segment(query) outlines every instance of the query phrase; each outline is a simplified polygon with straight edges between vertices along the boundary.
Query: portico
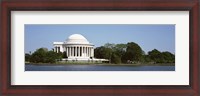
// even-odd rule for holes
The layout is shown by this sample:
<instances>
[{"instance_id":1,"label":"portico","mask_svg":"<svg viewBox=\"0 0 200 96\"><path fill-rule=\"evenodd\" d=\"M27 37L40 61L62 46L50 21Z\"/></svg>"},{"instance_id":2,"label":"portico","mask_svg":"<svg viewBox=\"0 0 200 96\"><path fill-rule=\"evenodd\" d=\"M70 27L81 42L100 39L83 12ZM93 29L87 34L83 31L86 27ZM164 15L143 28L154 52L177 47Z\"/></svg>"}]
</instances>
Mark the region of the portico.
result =
<instances>
[{"instance_id":1,"label":"portico","mask_svg":"<svg viewBox=\"0 0 200 96\"><path fill-rule=\"evenodd\" d=\"M93 49L94 51L93 46L87 45L80 45L82 46L78 45L68 45L64 47L64 51L66 51L66 56L69 57L93 57L94 55L94 54L93 51L94 53Z\"/></svg>"}]
</instances>

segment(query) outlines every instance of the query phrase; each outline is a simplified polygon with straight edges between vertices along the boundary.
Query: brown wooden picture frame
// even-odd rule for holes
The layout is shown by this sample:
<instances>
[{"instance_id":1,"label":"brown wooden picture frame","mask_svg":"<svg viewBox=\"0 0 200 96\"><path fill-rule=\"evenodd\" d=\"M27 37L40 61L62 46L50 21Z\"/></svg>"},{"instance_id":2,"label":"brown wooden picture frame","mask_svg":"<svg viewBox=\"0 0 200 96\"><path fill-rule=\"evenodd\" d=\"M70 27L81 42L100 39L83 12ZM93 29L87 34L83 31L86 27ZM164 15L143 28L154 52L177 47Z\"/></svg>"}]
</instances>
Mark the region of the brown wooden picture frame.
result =
<instances>
[{"instance_id":1,"label":"brown wooden picture frame","mask_svg":"<svg viewBox=\"0 0 200 96\"><path fill-rule=\"evenodd\" d=\"M199 72L200 74L199 57L199 45L200 41L199 36L200 29L199 14L199 4L200 0L2 0L1 3L1 23L0 30L1 28L0 36L0 40L1 44L0 51L1 77L0 81L1 85L1 95L6 96L64 96L68 95L69 96L85 96L89 95L94 96L109 96L107 95L116 96L114 95L121 96L200 96L200 77ZM190 48L189 52L190 66L189 76L190 80L189 79L190 85L33 85L11 85L11 47L12 49L11 40L11 11L36 11L34 10L41 11L189 11L189 21L190 29L189 31L190 35L189 44Z\"/></svg>"}]
</instances>

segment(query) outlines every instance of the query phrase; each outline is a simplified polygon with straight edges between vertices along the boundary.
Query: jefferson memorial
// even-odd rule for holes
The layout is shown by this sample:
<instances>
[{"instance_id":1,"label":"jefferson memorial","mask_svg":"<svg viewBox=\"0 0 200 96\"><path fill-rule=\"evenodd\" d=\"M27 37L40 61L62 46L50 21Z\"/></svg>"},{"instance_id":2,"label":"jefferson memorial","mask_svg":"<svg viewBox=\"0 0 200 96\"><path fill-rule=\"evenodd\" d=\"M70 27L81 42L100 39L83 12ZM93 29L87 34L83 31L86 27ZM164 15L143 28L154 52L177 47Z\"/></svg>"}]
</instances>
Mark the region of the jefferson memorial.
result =
<instances>
[{"instance_id":1,"label":"jefferson memorial","mask_svg":"<svg viewBox=\"0 0 200 96\"><path fill-rule=\"evenodd\" d=\"M97 61L108 61L105 59L95 59L94 56L94 45L88 41L85 37L80 34L72 34L74 35L70 35L66 40L67 41L61 42L53 42L54 50L54 52L66 52L66 57L68 58L63 58L63 60L68 61L76 60L77 61L95 60L95 61L99 60Z\"/></svg>"}]
</instances>

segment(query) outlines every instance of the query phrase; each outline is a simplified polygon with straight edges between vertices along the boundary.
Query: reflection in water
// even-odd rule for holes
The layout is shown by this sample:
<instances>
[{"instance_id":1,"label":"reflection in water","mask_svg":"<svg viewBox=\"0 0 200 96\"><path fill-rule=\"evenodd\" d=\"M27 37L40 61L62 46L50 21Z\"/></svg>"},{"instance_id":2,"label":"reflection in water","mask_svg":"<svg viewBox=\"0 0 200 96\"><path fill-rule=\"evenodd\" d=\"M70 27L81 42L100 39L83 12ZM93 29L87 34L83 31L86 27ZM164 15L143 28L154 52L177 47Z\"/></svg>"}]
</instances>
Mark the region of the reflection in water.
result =
<instances>
[{"instance_id":1,"label":"reflection in water","mask_svg":"<svg viewBox=\"0 0 200 96\"><path fill-rule=\"evenodd\" d=\"M175 71L175 66L139 66L123 65L25 65L25 71Z\"/></svg>"}]
</instances>

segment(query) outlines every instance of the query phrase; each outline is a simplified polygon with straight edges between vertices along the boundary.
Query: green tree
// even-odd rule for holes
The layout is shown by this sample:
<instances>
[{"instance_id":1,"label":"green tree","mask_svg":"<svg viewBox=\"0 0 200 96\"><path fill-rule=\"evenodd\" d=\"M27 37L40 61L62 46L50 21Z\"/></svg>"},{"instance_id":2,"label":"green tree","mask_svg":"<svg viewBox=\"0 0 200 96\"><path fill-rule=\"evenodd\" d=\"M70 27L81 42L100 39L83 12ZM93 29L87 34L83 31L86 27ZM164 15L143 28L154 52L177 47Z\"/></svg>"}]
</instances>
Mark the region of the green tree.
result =
<instances>
[{"instance_id":1,"label":"green tree","mask_svg":"<svg viewBox=\"0 0 200 96\"><path fill-rule=\"evenodd\" d=\"M152 60L157 63L160 63L162 58L161 56L161 52L156 49L152 49L154 50L148 52L148 54L151 59Z\"/></svg>"},{"instance_id":2,"label":"green tree","mask_svg":"<svg viewBox=\"0 0 200 96\"><path fill-rule=\"evenodd\" d=\"M25 61L30 61L30 59L31 55L27 53L25 55Z\"/></svg>"},{"instance_id":3,"label":"green tree","mask_svg":"<svg viewBox=\"0 0 200 96\"><path fill-rule=\"evenodd\" d=\"M121 62L121 58L117 53L113 52L111 58L111 63L118 64L122 63Z\"/></svg>"},{"instance_id":4,"label":"green tree","mask_svg":"<svg viewBox=\"0 0 200 96\"><path fill-rule=\"evenodd\" d=\"M152 61L154 61L156 63L175 63L175 55L171 53L166 51L167 52L161 52L156 49L153 50L148 52L148 54Z\"/></svg>"},{"instance_id":5,"label":"green tree","mask_svg":"<svg viewBox=\"0 0 200 96\"><path fill-rule=\"evenodd\" d=\"M104 57L103 54L104 47L102 46L100 47L98 47L94 49L94 57L99 58L103 58Z\"/></svg>"},{"instance_id":6,"label":"green tree","mask_svg":"<svg viewBox=\"0 0 200 96\"><path fill-rule=\"evenodd\" d=\"M57 52L59 53L55 53L57 54L56 59L61 60L63 55L63 53L61 52Z\"/></svg>"},{"instance_id":7,"label":"green tree","mask_svg":"<svg viewBox=\"0 0 200 96\"><path fill-rule=\"evenodd\" d=\"M32 54L30 58L30 62L37 63L52 63L56 62L56 59L61 59L62 57L62 53L58 53L51 51L49 51L45 48L40 48L38 49Z\"/></svg>"},{"instance_id":8,"label":"green tree","mask_svg":"<svg viewBox=\"0 0 200 96\"><path fill-rule=\"evenodd\" d=\"M116 44L114 48L113 49L114 52L118 54L118 57L119 55L121 59L122 55L124 55L126 51L127 45L125 44Z\"/></svg>"},{"instance_id":9,"label":"green tree","mask_svg":"<svg viewBox=\"0 0 200 96\"><path fill-rule=\"evenodd\" d=\"M120 62L121 63L123 59L122 57L125 53L126 52L127 44L117 44L113 47L112 51L113 49L114 55L115 58L113 58L111 59L113 63L113 60L113 59L117 61L114 61L114 62L118 62L119 63ZM115 55L116 55L117 56L115 56ZM115 59L116 58L118 59ZM121 60L118 60L119 59Z\"/></svg>"},{"instance_id":10,"label":"green tree","mask_svg":"<svg viewBox=\"0 0 200 96\"><path fill-rule=\"evenodd\" d=\"M167 52L162 52L162 55L165 61L165 63L174 63L175 61L175 55L171 53L166 51Z\"/></svg>"},{"instance_id":11,"label":"green tree","mask_svg":"<svg viewBox=\"0 0 200 96\"><path fill-rule=\"evenodd\" d=\"M154 61L150 58L150 56L149 55L144 55L144 62L146 63Z\"/></svg>"},{"instance_id":12,"label":"green tree","mask_svg":"<svg viewBox=\"0 0 200 96\"><path fill-rule=\"evenodd\" d=\"M112 49L111 48L107 48L103 46L95 48L94 52L96 53L94 53L96 58L101 58L110 59L111 57Z\"/></svg>"},{"instance_id":13,"label":"green tree","mask_svg":"<svg viewBox=\"0 0 200 96\"><path fill-rule=\"evenodd\" d=\"M164 63L174 63L175 61L175 55L169 52L161 52L156 49L153 50L148 52L148 54L145 54L145 53L140 46L136 43L132 42L128 42L127 44L119 44L107 43L103 46L95 48L94 53L96 54L94 54L96 58L100 58L109 59L110 62L113 63L117 64L120 63L127 63L127 61L136 62L147 62Z\"/></svg>"},{"instance_id":14,"label":"green tree","mask_svg":"<svg viewBox=\"0 0 200 96\"><path fill-rule=\"evenodd\" d=\"M138 44L133 42L129 42L128 44L127 42L127 47L126 52L123 57L123 59L126 59L122 61L124 61L131 60L129 61L134 61L138 62L141 61L143 52L141 48Z\"/></svg>"},{"instance_id":15,"label":"green tree","mask_svg":"<svg viewBox=\"0 0 200 96\"><path fill-rule=\"evenodd\" d=\"M31 55L30 62L37 63L41 62L45 62L45 59L44 59L46 56L47 51L42 48L38 49Z\"/></svg>"},{"instance_id":16,"label":"green tree","mask_svg":"<svg viewBox=\"0 0 200 96\"><path fill-rule=\"evenodd\" d=\"M48 63L55 63L57 58L58 60L59 58L58 59L59 55L58 57L59 54L57 53L52 51L48 51L46 54L45 61L43 62Z\"/></svg>"},{"instance_id":17,"label":"green tree","mask_svg":"<svg viewBox=\"0 0 200 96\"><path fill-rule=\"evenodd\" d=\"M65 50L62 54L62 58L67 58L66 52Z\"/></svg>"}]
</instances>

